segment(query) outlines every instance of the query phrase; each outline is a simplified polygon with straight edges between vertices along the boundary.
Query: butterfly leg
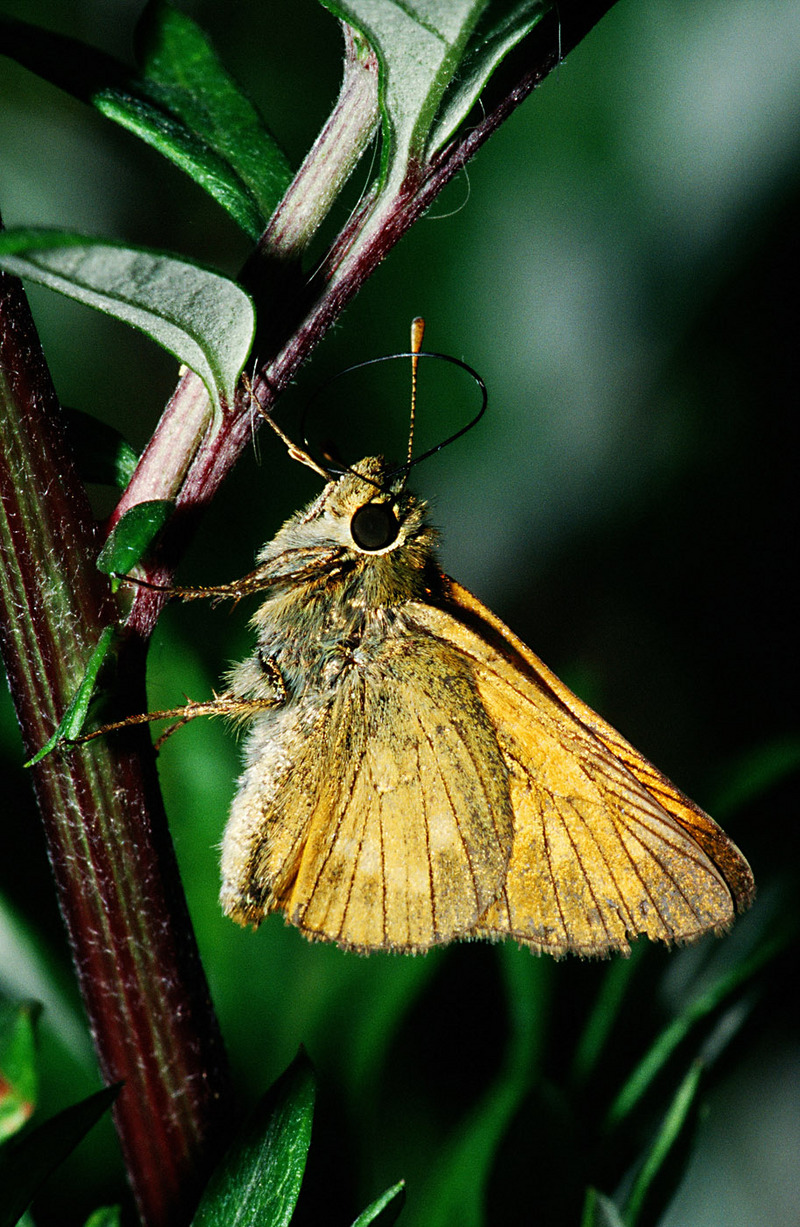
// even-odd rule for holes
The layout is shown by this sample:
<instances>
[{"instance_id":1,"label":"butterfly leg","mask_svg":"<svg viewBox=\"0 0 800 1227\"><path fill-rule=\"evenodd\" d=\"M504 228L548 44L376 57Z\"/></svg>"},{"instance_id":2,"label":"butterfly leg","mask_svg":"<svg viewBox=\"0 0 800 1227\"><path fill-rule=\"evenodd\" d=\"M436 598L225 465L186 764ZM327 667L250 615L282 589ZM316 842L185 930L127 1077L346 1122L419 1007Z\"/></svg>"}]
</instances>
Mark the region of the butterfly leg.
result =
<instances>
[{"instance_id":1,"label":"butterfly leg","mask_svg":"<svg viewBox=\"0 0 800 1227\"><path fill-rule=\"evenodd\" d=\"M225 715L237 720L246 720L279 704L282 700L276 697L254 698L245 698L232 694L223 694L206 701L190 701L176 708L134 714L123 719L105 724L90 732L71 739L64 744L71 746L81 745L112 732L133 726L164 719L176 721L155 741L155 750L178 728L199 716L210 716Z\"/></svg>"}]
</instances>

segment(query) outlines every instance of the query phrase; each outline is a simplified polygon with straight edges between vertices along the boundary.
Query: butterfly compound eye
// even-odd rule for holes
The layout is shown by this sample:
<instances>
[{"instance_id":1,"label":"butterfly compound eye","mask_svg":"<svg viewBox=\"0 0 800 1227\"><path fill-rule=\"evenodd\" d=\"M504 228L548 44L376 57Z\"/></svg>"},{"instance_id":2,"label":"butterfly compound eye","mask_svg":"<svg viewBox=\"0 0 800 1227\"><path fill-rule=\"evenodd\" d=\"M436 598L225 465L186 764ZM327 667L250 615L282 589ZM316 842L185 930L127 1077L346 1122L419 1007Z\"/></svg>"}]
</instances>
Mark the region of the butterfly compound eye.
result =
<instances>
[{"instance_id":1,"label":"butterfly compound eye","mask_svg":"<svg viewBox=\"0 0 800 1227\"><path fill-rule=\"evenodd\" d=\"M399 525L393 509L387 503L368 503L356 511L351 520L350 529L353 540L360 549L369 552L375 552L386 548L394 542L398 535Z\"/></svg>"}]
</instances>

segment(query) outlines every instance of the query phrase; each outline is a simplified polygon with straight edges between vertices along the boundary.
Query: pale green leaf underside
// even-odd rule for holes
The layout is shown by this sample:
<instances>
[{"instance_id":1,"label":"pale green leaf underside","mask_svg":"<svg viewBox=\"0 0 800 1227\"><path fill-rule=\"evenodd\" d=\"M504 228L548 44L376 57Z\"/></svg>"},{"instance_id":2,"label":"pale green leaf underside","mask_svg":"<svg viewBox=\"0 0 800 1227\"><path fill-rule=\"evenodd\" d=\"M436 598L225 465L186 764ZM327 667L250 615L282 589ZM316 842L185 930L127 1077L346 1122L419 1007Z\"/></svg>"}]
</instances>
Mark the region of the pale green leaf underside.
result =
<instances>
[{"instance_id":1,"label":"pale green leaf underside","mask_svg":"<svg viewBox=\"0 0 800 1227\"><path fill-rule=\"evenodd\" d=\"M427 155L432 156L453 134L476 102L490 76L502 60L538 23L551 6L551 0L492 0L470 39L460 67L443 99L428 140Z\"/></svg>"},{"instance_id":2,"label":"pale green leaf underside","mask_svg":"<svg viewBox=\"0 0 800 1227\"><path fill-rule=\"evenodd\" d=\"M217 408L222 400L232 404L237 381L249 353L255 329L255 312L251 299L241 288L227 278L202 267L160 253L97 242L78 235L42 230L19 230L0 233L0 268L44 285L125 322L142 331L200 376Z\"/></svg>"},{"instance_id":3,"label":"pale green leaf underside","mask_svg":"<svg viewBox=\"0 0 800 1227\"><path fill-rule=\"evenodd\" d=\"M359 30L367 39L379 58L384 139L382 177L394 181L402 180L408 164L423 161L428 136L443 96L458 68L471 32L486 6L487 0L327 0L320 0L325 6Z\"/></svg>"},{"instance_id":4,"label":"pale green leaf underside","mask_svg":"<svg viewBox=\"0 0 800 1227\"><path fill-rule=\"evenodd\" d=\"M382 178L398 184L411 164L425 162L453 133L478 98L489 76L508 51L526 35L550 6L549 0L404 0L320 0L323 5L363 33L379 57L384 140Z\"/></svg>"}]
</instances>

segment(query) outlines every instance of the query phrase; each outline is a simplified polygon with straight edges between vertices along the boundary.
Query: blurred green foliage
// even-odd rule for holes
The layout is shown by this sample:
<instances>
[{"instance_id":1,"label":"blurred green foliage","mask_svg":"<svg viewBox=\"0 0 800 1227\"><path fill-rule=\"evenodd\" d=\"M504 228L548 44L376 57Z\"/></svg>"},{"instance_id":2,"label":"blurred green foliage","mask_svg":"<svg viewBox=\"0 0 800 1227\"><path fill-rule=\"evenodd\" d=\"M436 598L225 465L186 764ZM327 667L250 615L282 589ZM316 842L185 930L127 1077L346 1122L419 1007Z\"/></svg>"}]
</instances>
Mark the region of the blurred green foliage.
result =
<instances>
[{"instance_id":1,"label":"blurred green foliage","mask_svg":"<svg viewBox=\"0 0 800 1227\"><path fill-rule=\"evenodd\" d=\"M729 938L676 952L638 947L627 964L552 963L511 947L461 945L420 958L358 957L305 941L275 918L255 934L238 930L218 911L217 846L239 766L234 738L219 724L196 722L165 743L159 767L193 918L244 1104L251 1104L305 1044L321 1084L298 1223L345 1223L401 1176L408 1183L404 1225L601 1223L604 1199L584 1204L587 1184L637 1212L636 1223L789 1227L797 1221L800 1053L795 999L798 852L795 580L798 188L800 184L800 3L766 6L754 0L624 0L519 110L378 271L284 401L282 422L292 431L312 390L349 363L406 346L410 317L426 316L429 348L450 351L478 368L490 387L490 412L476 432L414 472L415 485L434 499L446 568L503 616L542 657L701 804L716 812L752 862L761 894ZM222 211L147 147L3 60L2 207L6 224L59 226L184 253L234 274L247 249ZM0 988L17 998L50 996L42 1020L40 1096L44 1116L97 1087L75 1024L64 942L9 702L0 709L4 812L0 844L0 893L24 928L0 928ZM338 90L340 39L334 20L310 0L296 0L290 20L273 0L238 0L234 6L198 3L191 10L296 164L313 138ZM141 449L176 377L170 358L118 324L33 288L30 295L61 399L111 425ZM189 584L222 582L250 569L255 551L316 487L263 433L210 510L179 577ZM249 646L245 609L168 608L150 651L150 706L207 696L227 664ZM125 1196L112 1130L106 1121L76 1153L34 1209L37 1225L82 1222L96 1205ZM609 1106L654 1043L770 940L781 948L741 993L692 1024L640 1100L606 1133ZM405 382L376 380L366 389L340 380L326 405L330 427L393 449L406 430ZM133 18L122 6L58 0L4 0L4 10L126 54ZM420 415L434 438L460 424L462 385L427 394L422 370ZM641 1173L660 1144L662 1164L645 1190ZM686 1181L668 1210L672 1188L688 1162ZM110 507L108 492L96 489L98 514Z\"/></svg>"}]
</instances>

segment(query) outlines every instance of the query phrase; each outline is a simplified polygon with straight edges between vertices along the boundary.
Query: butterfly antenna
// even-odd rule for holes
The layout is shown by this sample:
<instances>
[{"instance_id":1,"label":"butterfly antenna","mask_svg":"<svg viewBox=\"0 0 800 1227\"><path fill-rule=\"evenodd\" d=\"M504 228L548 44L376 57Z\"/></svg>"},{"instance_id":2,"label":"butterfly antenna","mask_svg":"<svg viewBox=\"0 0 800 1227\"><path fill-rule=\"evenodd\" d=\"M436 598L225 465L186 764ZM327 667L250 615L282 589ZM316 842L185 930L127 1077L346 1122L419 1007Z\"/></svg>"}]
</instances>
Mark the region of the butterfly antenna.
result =
<instances>
[{"instance_id":1,"label":"butterfly antenna","mask_svg":"<svg viewBox=\"0 0 800 1227\"><path fill-rule=\"evenodd\" d=\"M411 339L411 399L409 433L407 456L407 461L410 465L412 457L415 422L419 355L422 345L426 323L422 317L417 317L412 320L410 333Z\"/></svg>"},{"instance_id":2,"label":"butterfly antenna","mask_svg":"<svg viewBox=\"0 0 800 1227\"><path fill-rule=\"evenodd\" d=\"M257 411L287 448L290 458L309 467L315 472L323 477L326 482L331 481L331 473L319 465L309 453L301 448L287 435L270 414L261 404L255 394L252 383L247 375L242 373L242 382L248 397L250 407L255 406Z\"/></svg>"}]
</instances>

